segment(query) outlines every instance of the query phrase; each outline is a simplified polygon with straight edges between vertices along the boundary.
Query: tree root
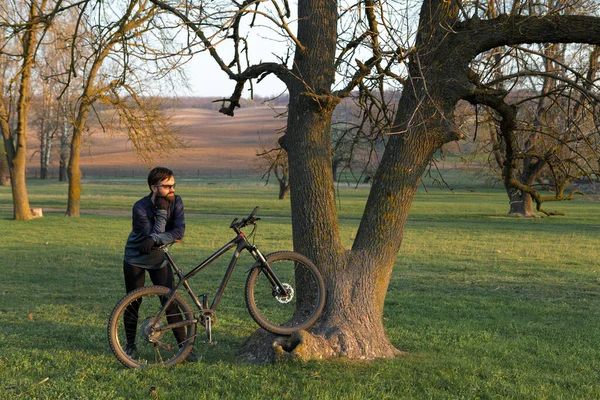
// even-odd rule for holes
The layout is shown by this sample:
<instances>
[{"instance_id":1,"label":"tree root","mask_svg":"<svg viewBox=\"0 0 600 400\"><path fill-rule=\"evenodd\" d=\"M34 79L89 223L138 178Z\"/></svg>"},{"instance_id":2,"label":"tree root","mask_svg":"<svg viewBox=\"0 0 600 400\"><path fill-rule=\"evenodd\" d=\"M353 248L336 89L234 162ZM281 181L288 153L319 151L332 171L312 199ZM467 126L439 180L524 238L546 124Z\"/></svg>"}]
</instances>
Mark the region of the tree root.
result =
<instances>
[{"instance_id":1,"label":"tree root","mask_svg":"<svg viewBox=\"0 0 600 400\"><path fill-rule=\"evenodd\" d=\"M244 360L253 363L272 363L294 361L304 361L325 359L342 356L352 359L370 360L376 358L389 358L394 357L402 353L390 344L384 344L375 350L370 346L360 345L360 340L348 340L339 330L332 335L323 336L310 334L306 331L298 331L288 337L277 336L261 329L253 334L242 346L238 354Z\"/></svg>"},{"instance_id":2,"label":"tree root","mask_svg":"<svg viewBox=\"0 0 600 400\"><path fill-rule=\"evenodd\" d=\"M314 336L305 331L298 331L288 337L277 336L261 329L253 334L243 345L238 354L244 360L254 363L271 363L296 360L304 361L334 357L334 353L325 339L319 336Z\"/></svg>"}]
</instances>

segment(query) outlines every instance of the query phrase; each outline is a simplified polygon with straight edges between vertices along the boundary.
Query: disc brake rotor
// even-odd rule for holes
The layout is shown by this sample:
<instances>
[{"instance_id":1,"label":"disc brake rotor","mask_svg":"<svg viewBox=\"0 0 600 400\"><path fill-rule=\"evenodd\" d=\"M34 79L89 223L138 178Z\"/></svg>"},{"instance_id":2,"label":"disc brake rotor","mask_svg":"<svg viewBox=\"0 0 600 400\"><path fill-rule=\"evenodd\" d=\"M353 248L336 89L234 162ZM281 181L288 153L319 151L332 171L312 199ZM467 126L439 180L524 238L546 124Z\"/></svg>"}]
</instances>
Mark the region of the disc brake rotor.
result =
<instances>
[{"instance_id":1,"label":"disc brake rotor","mask_svg":"<svg viewBox=\"0 0 600 400\"><path fill-rule=\"evenodd\" d=\"M275 296L275 299L279 302L283 304L285 304L291 302L294 296L294 291L290 284L284 283L282 283L282 285L286 291L286 295L284 296Z\"/></svg>"}]
</instances>

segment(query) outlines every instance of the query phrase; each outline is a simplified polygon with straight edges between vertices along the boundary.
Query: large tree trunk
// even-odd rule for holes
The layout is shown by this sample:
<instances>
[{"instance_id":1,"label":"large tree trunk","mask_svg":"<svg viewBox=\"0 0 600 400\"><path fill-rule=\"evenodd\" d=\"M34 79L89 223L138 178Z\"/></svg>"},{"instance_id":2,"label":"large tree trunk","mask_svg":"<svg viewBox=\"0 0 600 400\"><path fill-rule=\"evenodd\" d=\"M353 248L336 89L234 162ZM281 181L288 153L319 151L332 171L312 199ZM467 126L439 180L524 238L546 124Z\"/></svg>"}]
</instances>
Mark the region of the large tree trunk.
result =
<instances>
[{"instance_id":1,"label":"large tree trunk","mask_svg":"<svg viewBox=\"0 0 600 400\"><path fill-rule=\"evenodd\" d=\"M26 186L26 178L25 174L26 170L25 143L26 138L21 137L27 135L18 135L16 149L11 133L10 127L8 121L8 114L4 106L4 103L0 102L0 131L2 132L4 148L6 152L6 157L3 157L7 162L8 169L13 201L13 217L17 220L27 220L33 217L30 208Z\"/></svg>"},{"instance_id":2,"label":"large tree trunk","mask_svg":"<svg viewBox=\"0 0 600 400\"><path fill-rule=\"evenodd\" d=\"M332 97L330 91L334 78L333 64L337 34L335 23L327 23L337 20L337 4L328 0L299 1L298 7L299 23L298 36L305 49L296 51L293 75L302 77L303 81L295 80L288 86L290 97L287 130L281 142L288 155L290 179L293 235L295 250L309 257L319 268L324 278L327 289L327 297L323 315L311 331L315 336L306 336L301 347L297 337L292 345L285 344L281 347L293 353L295 349L303 349L299 357L317 358L343 354L353 358L372 358L385 355L393 355L397 352L386 337L381 318L383 297L377 279L371 279L378 266L364 257L344 250L340 240L332 169L331 132L332 113L339 100ZM252 335L240 352L246 359L264 361L272 359L279 353L272 351L275 338L261 330Z\"/></svg>"},{"instance_id":3,"label":"large tree trunk","mask_svg":"<svg viewBox=\"0 0 600 400\"><path fill-rule=\"evenodd\" d=\"M33 217L29 202L26 185L26 165L27 131L28 113L30 98L31 75L33 66L37 42L37 25L33 23L26 28L23 38L23 59L19 87L19 96L17 104L17 125L16 130L13 134L16 140L12 137L8 124L8 113L3 103L1 113L4 125L2 131L8 158L13 200L14 220L28 220ZM29 8L29 22L33 21L37 18L41 8L39 4L31 4Z\"/></svg>"},{"instance_id":4,"label":"large tree trunk","mask_svg":"<svg viewBox=\"0 0 600 400\"><path fill-rule=\"evenodd\" d=\"M300 333L288 339L276 338L260 330L242 347L241 355L250 360L268 361L282 357L317 358L343 355L355 359L372 359L380 357L392 357L400 353L388 339L383 324L384 302L396 257L403 239L404 227L410 206L424 170L443 141L438 105L424 103L421 99L425 90L423 84L417 81L403 94L394 125L407 132L390 139L379 167L352 250L345 250L340 242L333 176L330 127L334 101L327 102L328 90L333 78L332 61L334 46L326 47L323 38L335 37L335 27L307 17L317 15L326 20L336 19L335 2L323 1L299 2L299 33L302 43L309 47L304 57L297 53L295 63L310 88L321 88L313 93L319 101L307 94L306 88L300 84L290 86L290 100L287 131L282 144L288 152L290 176L293 233L295 250L310 257L319 268L324 278L327 289L327 298L323 314L311 331L312 335ZM452 109L452 99L446 109Z\"/></svg>"},{"instance_id":5,"label":"large tree trunk","mask_svg":"<svg viewBox=\"0 0 600 400\"><path fill-rule=\"evenodd\" d=\"M28 220L34 217L33 216L30 207L26 185L25 168L25 159L20 157L13 161L13 165L10 169L11 173L10 175L12 191L13 205L13 209L14 211L13 216L15 220Z\"/></svg>"}]
</instances>

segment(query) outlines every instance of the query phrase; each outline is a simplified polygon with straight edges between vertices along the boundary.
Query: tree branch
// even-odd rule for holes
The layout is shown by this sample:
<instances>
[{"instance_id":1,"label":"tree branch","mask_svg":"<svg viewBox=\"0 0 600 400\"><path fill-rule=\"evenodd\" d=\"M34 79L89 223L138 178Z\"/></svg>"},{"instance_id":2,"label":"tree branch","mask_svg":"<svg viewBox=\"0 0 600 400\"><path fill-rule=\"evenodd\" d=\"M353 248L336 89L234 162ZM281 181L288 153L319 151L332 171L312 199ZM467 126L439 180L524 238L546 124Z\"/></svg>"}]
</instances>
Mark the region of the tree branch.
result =
<instances>
[{"instance_id":1,"label":"tree branch","mask_svg":"<svg viewBox=\"0 0 600 400\"><path fill-rule=\"evenodd\" d=\"M553 14L539 17L523 16L519 15L511 16L502 15L496 18L487 20L471 19L457 24L453 27L457 33L456 38L462 41L466 40L469 45L465 50L469 52L474 56L496 47L503 46L549 42L554 43L575 43L600 44L600 17L573 15L559 15ZM463 36L468 35L468 39Z\"/></svg>"},{"instance_id":2,"label":"tree branch","mask_svg":"<svg viewBox=\"0 0 600 400\"><path fill-rule=\"evenodd\" d=\"M217 100L223 102L223 106L219 111L227 115L233 116L235 108L240 106L239 102L241 98L243 89L247 81L254 79L262 79L267 75L273 73L288 87L291 79L290 72L284 64L272 63L261 63L247 67L243 72L236 73L230 68L234 65L238 65L239 55L239 50L236 43L239 39L238 26L243 13L258 13L260 12L247 9L253 4L257 4L263 0L248 0L239 5L239 9L234 20L234 42L236 40L234 60L229 65L225 63L216 50L215 45L206 35L200 24L193 21L189 18L187 13L184 13L172 6L161 0L150 0L153 4L179 18L200 40L202 44L222 70L228 75L229 79L234 80L236 84L233 94L228 98ZM285 22L283 14L279 9L280 18ZM291 38L295 39L288 27L287 30ZM283 24L282 29L286 29L287 24ZM225 106L225 102L229 102L229 106ZM296 41L296 45L301 46L299 42Z\"/></svg>"}]
</instances>

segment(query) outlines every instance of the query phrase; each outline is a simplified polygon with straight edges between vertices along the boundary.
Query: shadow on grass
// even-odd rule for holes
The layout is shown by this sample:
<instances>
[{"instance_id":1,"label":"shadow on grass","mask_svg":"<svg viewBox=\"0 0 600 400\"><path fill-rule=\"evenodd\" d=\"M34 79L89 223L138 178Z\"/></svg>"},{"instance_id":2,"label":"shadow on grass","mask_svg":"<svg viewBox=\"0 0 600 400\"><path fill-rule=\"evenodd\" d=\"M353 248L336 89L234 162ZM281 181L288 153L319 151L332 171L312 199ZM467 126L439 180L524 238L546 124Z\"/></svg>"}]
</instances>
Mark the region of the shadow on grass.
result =
<instances>
[{"instance_id":1,"label":"shadow on grass","mask_svg":"<svg viewBox=\"0 0 600 400\"><path fill-rule=\"evenodd\" d=\"M108 341L106 327L91 326L30 320L25 317L20 317L23 321L15 322L9 322L4 318L0 318L2 325L0 332L3 339L0 343L0 352L7 354L12 353L16 354L24 351L57 352L83 352L89 355L113 357ZM194 348L195 353L202 357L202 362L210 364L219 363L245 364L242 360L237 357L236 352L245 340L245 338L229 334L223 331L213 331L217 341L217 345L207 345L204 341L202 326L198 326L197 336ZM121 365L115 357L115 365Z\"/></svg>"}]
</instances>

